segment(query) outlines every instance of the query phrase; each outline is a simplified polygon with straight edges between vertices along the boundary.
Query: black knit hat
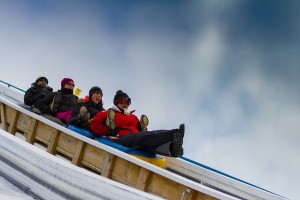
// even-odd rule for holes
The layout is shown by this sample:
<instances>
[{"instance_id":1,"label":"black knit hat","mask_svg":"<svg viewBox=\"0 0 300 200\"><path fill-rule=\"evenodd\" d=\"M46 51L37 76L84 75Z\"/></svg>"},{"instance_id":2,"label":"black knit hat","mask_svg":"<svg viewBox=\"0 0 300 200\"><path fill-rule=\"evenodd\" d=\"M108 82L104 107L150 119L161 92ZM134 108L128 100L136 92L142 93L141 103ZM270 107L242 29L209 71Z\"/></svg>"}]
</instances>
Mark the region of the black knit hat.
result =
<instances>
[{"instance_id":1,"label":"black knit hat","mask_svg":"<svg viewBox=\"0 0 300 200\"><path fill-rule=\"evenodd\" d=\"M45 81L48 85L48 79L45 77L40 77L34 82L37 83L40 81L46 80Z\"/></svg>"},{"instance_id":2,"label":"black knit hat","mask_svg":"<svg viewBox=\"0 0 300 200\"><path fill-rule=\"evenodd\" d=\"M101 88L97 86L92 87L89 91L89 99L91 99L92 94L97 92L101 93L102 96L103 94Z\"/></svg>"},{"instance_id":3,"label":"black knit hat","mask_svg":"<svg viewBox=\"0 0 300 200\"><path fill-rule=\"evenodd\" d=\"M127 94L120 90L119 89L116 93L116 94L114 98L114 104L117 105L118 104L118 100L122 98L129 98L129 96Z\"/></svg>"}]
</instances>

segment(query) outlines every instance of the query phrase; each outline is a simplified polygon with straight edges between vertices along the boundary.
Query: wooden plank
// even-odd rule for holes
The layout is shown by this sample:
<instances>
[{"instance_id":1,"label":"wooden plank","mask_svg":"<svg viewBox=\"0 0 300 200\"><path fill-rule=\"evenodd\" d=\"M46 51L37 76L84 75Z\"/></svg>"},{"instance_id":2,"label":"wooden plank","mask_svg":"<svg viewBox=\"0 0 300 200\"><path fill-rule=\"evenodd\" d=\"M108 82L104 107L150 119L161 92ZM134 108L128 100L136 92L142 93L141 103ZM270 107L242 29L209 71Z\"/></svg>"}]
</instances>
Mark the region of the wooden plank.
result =
<instances>
[{"instance_id":1,"label":"wooden plank","mask_svg":"<svg viewBox=\"0 0 300 200\"><path fill-rule=\"evenodd\" d=\"M184 186L174 181L162 176L158 174L153 174L151 178L151 180L148 187L148 192L161 196L164 198L169 199L181 199L183 193L185 188Z\"/></svg>"},{"instance_id":2,"label":"wooden plank","mask_svg":"<svg viewBox=\"0 0 300 200\"><path fill-rule=\"evenodd\" d=\"M72 162L73 164L78 166L79 165L81 164L81 158L82 160L84 150L86 146L86 143L82 141L79 141L77 147L76 151L72 160Z\"/></svg>"},{"instance_id":3,"label":"wooden plank","mask_svg":"<svg viewBox=\"0 0 300 200\"><path fill-rule=\"evenodd\" d=\"M9 132L14 135L15 135L17 128L17 124L20 112L16 110L13 110L12 118L11 120L11 124L10 124L8 132Z\"/></svg>"},{"instance_id":4,"label":"wooden plank","mask_svg":"<svg viewBox=\"0 0 300 200\"><path fill-rule=\"evenodd\" d=\"M51 134L54 129L54 128L42 122L39 122L39 125L38 125L36 130L35 139L39 141L47 146L50 144L51 136Z\"/></svg>"},{"instance_id":5,"label":"wooden plank","mask_svg":"<svg viewBox=\"0 0 300 200\"><path fill-rule=\"evenodd\" d=\"M151 178L152 172L144 168L141 168L137 183L136 188L139 189L143 191L147 191L149 184Z\"/></svg>"},{"instance_id":6,"label":"wooden plank","mask_svg":"<svg viewBox=\"0 0 300 200\"><path fill-rule=\"evenodd\" d=\"M71 159L73 158L77 149L77 146L80 141L80 140L74 137L63 132L61 132L58 139L56 150L66 156L70 158Z\"/></svg>"},{"instance_id":7,"label":"wooden plank","mask_svg":"<svg viewBox=\"0 0 300 200\"><path fill-rule=\"evenodd\" d=\"M135 187L137 184L140 173L141 167L131 162L120 157L116 157L116 158L113 170L111 174L111 179L112 179L130 186Z\"/></svg>"},{"instance_id":8,"label":"wooden plank","mask_svg":"<svg viewBox=\"0 0 300 200\"><path fill-rule=\"evenodd\" d=\"M33 122L34 118L31 117L23 113L20 113L18 119L17 126L17 130L19 130L25 133L26 131L27 133L30 129L30 127Z\"/></svg>"},{"instance_id":9,"label":"wooden plank","mask_svg":"<svg viewBox=\"0 0 300 200\"><path fill-rule=\"evenodd\" d=\"M87 144L83 153L83 155L81 161L81 165L91 169L99 173L101 172L103 167L103 163L105 162L105 157L107 153L107 152L92 145L88 144Z\"/></svg>"},{"instance_id":10,"label":"wooden plank","mask_svg":"<svg viewBox=\"0 0 300 200\"><path fill-rule=\"evenodd\" d=\"M101 174L103 176L109 178L111 177L111 175L114 165L116 157L116 156L112 154L107 152L104 160L102 169Z\"/></svg>"},{"instance_id":11,"label":"wooden plank","mask_svg":"<svg viewBox=\"0 0 300 200\"><path fill-rule=\"evenodd\" d=\"M5 105L2 103L0 103L1 115L1 119L2 125L1 123L1 128L6 131L8 130L7 121L6 105Z\"/></svg>"},{"instance_id":12,"label":"wooden plank","mask_svg":"<svg viewBox=\"0 0 300 200\"><path fill-rule=\"evenodd\" d=\"M218 199L211 196L207 195L197 191L195 191L193 192L197 194L195 196L194 193L192 197L194 197L190 200L216 200Z\"/></svg>"}]
</instances>

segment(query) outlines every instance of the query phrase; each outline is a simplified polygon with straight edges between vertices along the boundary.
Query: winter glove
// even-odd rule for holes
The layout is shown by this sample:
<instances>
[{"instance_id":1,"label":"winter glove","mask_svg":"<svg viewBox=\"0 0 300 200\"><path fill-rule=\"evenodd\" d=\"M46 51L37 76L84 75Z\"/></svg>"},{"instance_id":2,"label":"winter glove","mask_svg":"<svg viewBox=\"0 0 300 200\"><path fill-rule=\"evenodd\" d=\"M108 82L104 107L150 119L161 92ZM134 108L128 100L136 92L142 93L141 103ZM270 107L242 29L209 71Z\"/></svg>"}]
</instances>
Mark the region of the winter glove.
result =
<instances>
[{"instance_id":1,"label":"winter glove","mask_svg":"<svg viewBox=\"0 0 300 200\"><path fill-rule=\"evenodd\" d=\"M45 97L47 95L45 93L41 93L37 95L36 99L41 99Z\"/></svg>"},{"instance_id":2,"label":"winter glove","mask_svg":"<svg viewBox=\"0 0 300 200\"><path fill-rule=\"evenodd\" d=\"M119 129L118 131L118 128L116 128L112 130L109 129L107 133L108 137L109 136L117 137Z\"/></svg>"},{"instance_id":3,"label":"winter glove","mask_svg":"<svg viewBox=\"0 0 300 200\"><path fill-rule=\"evenodd\" d=\"M46 87L47 91L52 92L53 92L53 88L49 86Z\"/></svg>"}]
</instances>

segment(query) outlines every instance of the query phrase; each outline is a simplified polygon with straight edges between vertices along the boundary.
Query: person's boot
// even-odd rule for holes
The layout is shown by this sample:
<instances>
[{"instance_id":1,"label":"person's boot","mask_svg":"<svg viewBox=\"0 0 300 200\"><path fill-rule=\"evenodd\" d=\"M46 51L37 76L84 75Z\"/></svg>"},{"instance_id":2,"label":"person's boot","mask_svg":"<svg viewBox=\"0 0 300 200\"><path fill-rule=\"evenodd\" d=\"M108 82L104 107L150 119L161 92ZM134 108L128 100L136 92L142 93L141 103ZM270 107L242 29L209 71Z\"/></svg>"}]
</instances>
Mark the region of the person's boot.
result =
<instances>
[{"instance_id":1,"label":"person's boot","mask_svg":"<svg viewBox=\"0 0 300 200\"><path fill-rule=\"evenodd\" d=\"M184 137L185 131L185 124L180 124L179 129L178 129L182 137Z\"/></svg>"},{"instance_id":2,"label":"person's boot","mask_svg":"<svg viewBox=\"0 0 300 200\"><path fill-rule=\"evenodd\" d=\"M117 135L117 131L115 119L116 115L115 111L113 109L109 109L107 115L107 117L105 123L109 130L109 135L111 136L115 136Z\"/></svg>"},{"instance_id":3,"label":"person's boot","mask_svg":"<svg viewBox=\"0 0 300 200\"><path fill-rule=\"evenodd\" d=\"M76 126L80 126L84 123L88 121L90 117L90 114L88 112L86 107L82 106L79 111L79 114L72 118L67 122L66 127L67 127L71 124Z\"/></svg>"},{"instance_id":4,"label":"person's boot","mask_svg":"<svg viewBox=\"0 0 300 200\"><path fill-rule=\"evenodd\" d=\"M149 123L148 117L145 115L141 115L139 124L140 128L141 133L142 132L146 132L148 130L147 127Z\"/></svg>"},{"instance_id":5,"label":"person's boot","mask_svg":"<svg viewBox=\"0 0 300 200\"><path fill-rule=\"evenodd\" d=\"M87 109L86 107L82 106L79 111L79 115L78 116L79 120L79 124L83 124L87 122L90 118L90 114Z\"/></svg>"},{"instance_id":6,"label":"person's boot","mask_svg":"<svg viewBox=\"0 0 300 200\"><path fill-rule=\"evenodd\" d=\"M180 132L176 132L175 134L174 132L173 139L171 145L171 153L173 157L179 157L183 155L184 151L182 146L183 144L183 138Z\"/></svg>"}]
</instances>

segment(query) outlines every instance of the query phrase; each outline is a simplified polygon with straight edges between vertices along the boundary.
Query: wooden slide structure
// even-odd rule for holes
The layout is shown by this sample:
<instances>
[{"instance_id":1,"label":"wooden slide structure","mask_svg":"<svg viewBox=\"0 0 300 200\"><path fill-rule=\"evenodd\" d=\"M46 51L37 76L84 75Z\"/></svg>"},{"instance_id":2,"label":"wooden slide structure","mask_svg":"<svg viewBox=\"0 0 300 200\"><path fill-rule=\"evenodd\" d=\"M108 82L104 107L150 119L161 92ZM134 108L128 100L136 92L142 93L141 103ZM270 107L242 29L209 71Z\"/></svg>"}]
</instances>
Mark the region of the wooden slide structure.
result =
<instances>
[{"instance_id":1,"label":"wooden slide structure","mask_svg":"<svg viewBox=\"0 0 300 200\"><path fill-rule=\"evenodd\" d=\"M33 145L43 147L48 153L62 158L79 167L84 168L101 176L154 195L167 199L205 200L216 199L285 199L285 198L258 187L225 175L180 158L166 158L167 165L165 170L156 166L113 148L81 135L41 116L21 107L20 104L23 100L23 93L16 90L16 89L0 83L0 113L1 129L12 135L17 135L25 141Z\"/></svg>"}]
</instances>

